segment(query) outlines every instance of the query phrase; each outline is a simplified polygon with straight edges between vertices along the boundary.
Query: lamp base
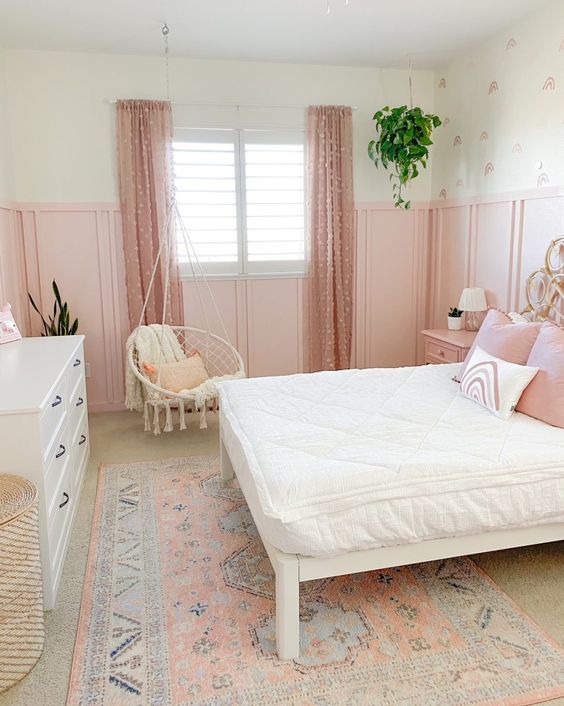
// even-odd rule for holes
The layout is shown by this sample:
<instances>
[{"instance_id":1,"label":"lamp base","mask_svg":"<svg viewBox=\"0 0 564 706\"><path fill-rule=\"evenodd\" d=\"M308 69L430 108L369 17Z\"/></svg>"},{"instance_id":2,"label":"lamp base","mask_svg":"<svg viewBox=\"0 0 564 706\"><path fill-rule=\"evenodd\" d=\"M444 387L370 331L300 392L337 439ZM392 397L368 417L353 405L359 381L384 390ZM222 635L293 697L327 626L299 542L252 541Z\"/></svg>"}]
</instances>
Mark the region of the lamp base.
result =
<instances>
[{"instance_id":1,"label":"lamp base","mask_svg":"<svg viewBox=\"0 0 564 706\"><path fill-rule=\"evenodd\" d=\"M471 312L466 312L466 324L465 328L469 331L478 331L480 327L479 321L476 312L469 311Z\"/></svg>"}]
</instances>

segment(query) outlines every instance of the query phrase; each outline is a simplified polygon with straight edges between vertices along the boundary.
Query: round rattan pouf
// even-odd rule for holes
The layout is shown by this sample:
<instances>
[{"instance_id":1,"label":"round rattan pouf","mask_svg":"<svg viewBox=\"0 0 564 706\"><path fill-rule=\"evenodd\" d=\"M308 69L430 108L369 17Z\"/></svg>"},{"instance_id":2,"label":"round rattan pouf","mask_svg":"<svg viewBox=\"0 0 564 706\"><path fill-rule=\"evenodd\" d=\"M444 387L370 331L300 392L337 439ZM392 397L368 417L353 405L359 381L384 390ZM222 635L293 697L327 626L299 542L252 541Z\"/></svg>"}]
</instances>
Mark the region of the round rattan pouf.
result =
<instances>
[{"instance_id":1,"label":"round rattan pouf","mask_svg":"<svg viewBox=\"0 0 564 706\"><path fill-rule=\"evenodd\" d=\"M38 516L38 494L36 486L31 482L18 476L0 474L0 692L4 691L24 677L35 665L43 650L44 636L42 577L40 558Z\"/></svg>"}]
</instances>

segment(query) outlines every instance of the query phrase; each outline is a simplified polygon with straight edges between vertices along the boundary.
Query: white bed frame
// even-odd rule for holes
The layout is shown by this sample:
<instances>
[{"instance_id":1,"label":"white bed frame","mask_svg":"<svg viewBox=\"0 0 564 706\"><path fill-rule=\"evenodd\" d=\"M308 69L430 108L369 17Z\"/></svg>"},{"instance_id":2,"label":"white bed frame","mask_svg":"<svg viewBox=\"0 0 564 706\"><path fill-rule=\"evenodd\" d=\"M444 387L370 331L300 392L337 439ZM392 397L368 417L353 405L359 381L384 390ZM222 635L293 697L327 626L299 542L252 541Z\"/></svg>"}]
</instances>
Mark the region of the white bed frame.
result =
<instances>
[{"instance_id":1,"label":"white bed frame","mask_svg":"<svg viewBox=\"0 0 564 706\"><path fill-rule=\"evenodd\" d=\"M300 582L423 562L516 547L564 540L564 522L524 528L492 531L474 535L436 539L418 543L386 547L346 553L329 558L318 558L282 552L269 543L258 530L273 567L276 579L276 643L279 658L283 660L297 659L299 655L299 588ZM221 437L220 464L222 480L227 481L235 478L235 470L224 443Z\"/></svg>"},{"instance_id":2,"label":"white bed frame","mask_svg":"<svg viewBox=\"0 0 564 706\"><path fill-rule=\"evenodd\" d=\"M491 531L480 534L458 537L450 537L409 544L346 553L330 558L317 558L285 553L272 546L262 535L257 523L258 530L275 572L276 580L276 643L279 658L285 660L299 658L299 583L305 581L349 574L491 551L564 540L564 523L547 524L533 527ZM564 235L550 242L545 258L545 266L531 274L527 281L525 293L528 305L523 313L531 320L552 319L564 326ZM224 480L232 479L236 472L221 437L221 475Z\"/></svg>"}]
</instances>

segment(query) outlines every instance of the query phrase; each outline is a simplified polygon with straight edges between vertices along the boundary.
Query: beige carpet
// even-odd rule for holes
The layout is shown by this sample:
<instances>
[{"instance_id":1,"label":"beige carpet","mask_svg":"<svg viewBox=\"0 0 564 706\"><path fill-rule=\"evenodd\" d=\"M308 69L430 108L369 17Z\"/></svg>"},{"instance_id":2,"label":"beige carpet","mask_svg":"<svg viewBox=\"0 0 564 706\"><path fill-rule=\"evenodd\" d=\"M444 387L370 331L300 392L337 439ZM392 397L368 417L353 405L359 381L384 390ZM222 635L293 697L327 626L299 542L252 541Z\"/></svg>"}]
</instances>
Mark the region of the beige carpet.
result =
<instances>
[{"instance_id":1,"label":"beige carpet","mask_svg":"<svg viewBox=\"0 0 564 706\"><path fill-rule=\"evenodd\" d=\"M46 614L46 641L43 656L33 671L18 685L0 696L0 706L64 706L73 651L90 530L98 466L102 462L122 462L213 453L217 451L217 424L210 414L210 427L200 432L195 425L187 432L176 431L156 438L143 432L140 417L126 412L92 415L90 421L92 447L91 459L61 584L56 609ZM474 557L478 564L541 626L564 645L564 602L562 598L564 583L564 543L499 552ZM549 702L555 706L564 706L564 699Z\"/></svg>"}]
</instances>

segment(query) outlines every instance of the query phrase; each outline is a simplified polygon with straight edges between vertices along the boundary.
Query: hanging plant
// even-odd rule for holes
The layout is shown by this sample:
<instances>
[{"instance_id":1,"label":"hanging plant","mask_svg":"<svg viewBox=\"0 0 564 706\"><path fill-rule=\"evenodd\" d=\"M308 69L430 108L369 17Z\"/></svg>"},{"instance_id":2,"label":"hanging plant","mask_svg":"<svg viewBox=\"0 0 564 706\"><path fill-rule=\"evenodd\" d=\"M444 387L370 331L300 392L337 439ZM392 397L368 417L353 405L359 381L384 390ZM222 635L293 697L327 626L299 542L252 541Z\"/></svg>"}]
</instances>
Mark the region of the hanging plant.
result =
<instances>
[{"instance_id":1,"label":"hanging plant","mask_svg":"<svg viewBox=\"0 0 564 706\"><path fill-rule=\"evenodd\" d=\"M410 108L403 106L391 109L387 106L376 112L373 117L378 135L378 139L369 141L368 155L377 167L381 164L386 170L391 165L395 171L389 175L393 186L394 203L396 207L407 209L411 208L411 201L403 199L403 188L419 175L419 167L426 167L428 158L429 148L433 143L431 137L433 130L442 124L440 118L436 115L424 113L420 107Z\"/></svg>"}]
</instances>

